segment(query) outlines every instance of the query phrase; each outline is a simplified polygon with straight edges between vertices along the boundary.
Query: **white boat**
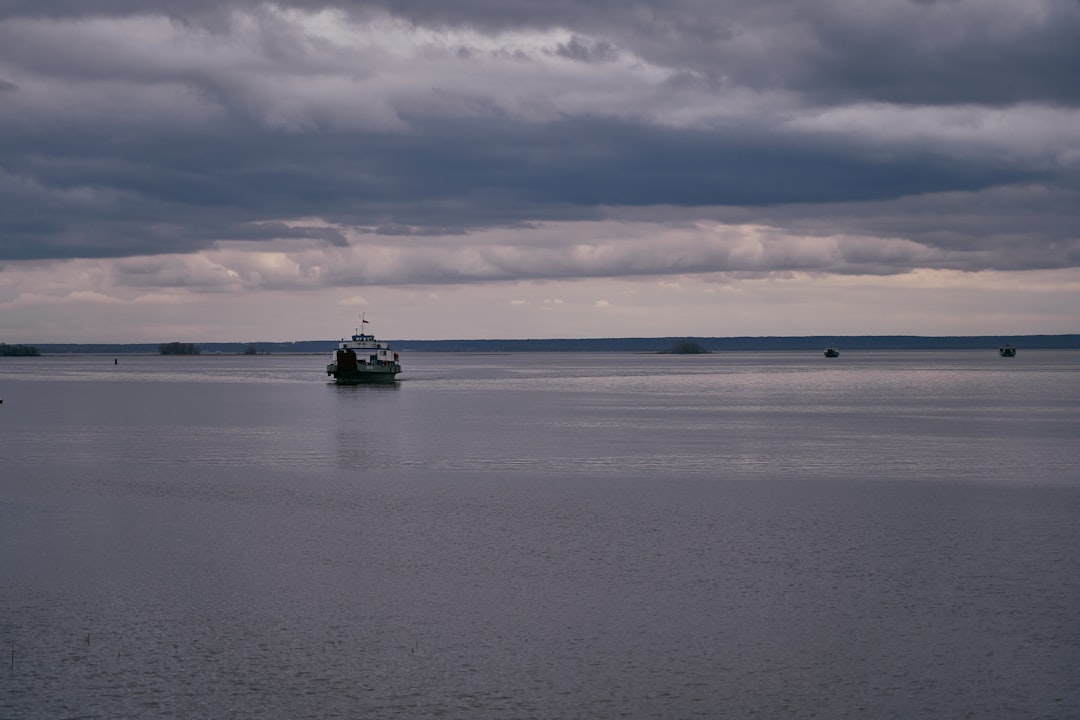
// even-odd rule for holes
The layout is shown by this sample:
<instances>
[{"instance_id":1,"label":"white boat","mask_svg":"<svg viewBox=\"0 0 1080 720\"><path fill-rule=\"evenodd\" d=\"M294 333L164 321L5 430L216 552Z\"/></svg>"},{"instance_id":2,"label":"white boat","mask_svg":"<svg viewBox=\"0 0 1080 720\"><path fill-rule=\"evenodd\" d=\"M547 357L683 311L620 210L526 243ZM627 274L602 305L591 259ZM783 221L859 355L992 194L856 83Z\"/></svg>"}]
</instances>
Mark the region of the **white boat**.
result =
<instances>
[{"instance_id":1,"label":"white boat","mask_svg":"<svg viewBox=\"0 0 1080 720\"><path fill-rule=\"evenodd\" d=\"M327 376L333 376L337 385L350 385L393 382L401 371L398 354L390 347L390 343L377 340L374 335L363 332L362 326L348 339L342 339L331 357L331 361L326 368ZM366 319L362 319L362 325L367 324Z\"/></svg>"}]
</instances>

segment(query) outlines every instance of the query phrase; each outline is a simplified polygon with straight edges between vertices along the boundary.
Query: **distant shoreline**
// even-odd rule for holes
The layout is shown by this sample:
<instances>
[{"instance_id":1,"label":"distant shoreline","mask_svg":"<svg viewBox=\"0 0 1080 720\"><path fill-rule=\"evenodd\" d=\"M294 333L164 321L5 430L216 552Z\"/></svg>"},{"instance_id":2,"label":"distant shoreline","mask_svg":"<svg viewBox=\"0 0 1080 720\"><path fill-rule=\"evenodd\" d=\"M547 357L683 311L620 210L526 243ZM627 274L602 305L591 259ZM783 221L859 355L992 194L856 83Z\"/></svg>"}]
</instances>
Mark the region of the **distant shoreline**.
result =
<instances>
[{"instance_id":1,"label":"distant shoreline","mask_svg":"<svg viewBox=\"0 0 1080 720\"><path fill-rule=\"evenodd\" d=\"M668 352L677 341L690 341L698 344L709 352L742 351L796 351L819 350L833 345L843 350L922 350L995 349L1008 342L1021 350L1050 349L1080 349L1080 334L1055 335L945 336L813 336L709 337L679 336L646 338L524 339L389 340L399 351L492 353L525 352ZM203 355L250 354L249 348L254 344L258 354L314 354L333 351L339 340L311 340L307 341L273 342L193 343ZM32 343L44 355L99 354L125 355L140 354L159 355L160 343Z\"/></svg>"}]
</instances>

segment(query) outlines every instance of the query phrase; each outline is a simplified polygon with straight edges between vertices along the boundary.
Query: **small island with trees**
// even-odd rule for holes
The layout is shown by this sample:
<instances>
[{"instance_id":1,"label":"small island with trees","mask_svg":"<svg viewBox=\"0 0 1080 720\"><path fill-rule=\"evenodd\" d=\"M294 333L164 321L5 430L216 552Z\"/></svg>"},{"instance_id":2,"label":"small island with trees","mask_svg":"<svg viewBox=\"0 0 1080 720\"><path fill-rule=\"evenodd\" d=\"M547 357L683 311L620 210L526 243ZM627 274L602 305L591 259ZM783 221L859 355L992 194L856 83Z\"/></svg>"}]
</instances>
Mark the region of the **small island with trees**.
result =
<instances>
[{"instance_id":1,"label":"small island with trees","mask_svg":"<svg viewBox=\"0 0 1080 720\"><path fill-rule=\"evenodd\" d=\"M198 345L191 343L172 342L170 343L164 343L159 346L159 354L164 355L199 355L201 351Z\"/></svg>"},{"instance_id":2,"label":"small island with trees","mask_svg":"<svg viewBox=\"0 0 1080 720\"><path fill-rule=\"evenodd\" d=\"M19 344L13 345L9 345L5 343L0 343L0 356L13 357L19 357L40 356L40 352L38 348L34 346L24 345Z\"/></svg>"},{"instance_id":3,"label":"small island with trees","mask_svg":"<svg viewBox=\"0 0 1080 720\"><path fill-rule=\"evenodd\" d=\"M699 343L689 340L683 339L681 340L676 340L672 345L668 353L673 354L706 354L711 352Z\"/></svg>"}]
</instances>

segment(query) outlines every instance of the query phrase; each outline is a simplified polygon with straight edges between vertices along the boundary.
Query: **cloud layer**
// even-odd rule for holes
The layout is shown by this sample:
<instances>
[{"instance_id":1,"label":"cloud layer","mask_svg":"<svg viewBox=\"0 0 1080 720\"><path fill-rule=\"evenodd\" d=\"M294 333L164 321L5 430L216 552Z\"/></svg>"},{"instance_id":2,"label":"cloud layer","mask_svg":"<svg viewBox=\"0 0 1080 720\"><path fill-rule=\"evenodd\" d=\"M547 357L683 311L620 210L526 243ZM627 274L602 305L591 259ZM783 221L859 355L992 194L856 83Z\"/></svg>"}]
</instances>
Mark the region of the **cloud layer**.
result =
<instances>
[{"instance_id":1,"label":"cloud layer","mask_svg":"<svg viewBox=\"0 0 1080 720\"><path fill-rule=\"evenodd\" d=\"M38 301L28 285L45 262L58 279L57 296L93 293L130 303L134 288L146 293L343 292L357 288L444 288L496 283L700 278L887 277L917 273L1074 273L1080 262L1080 9L1073 0L949 1L663 2L371 2L177 2L0 0L0 281L0 304L17 311Z\"/></svg>"}]
</instances>

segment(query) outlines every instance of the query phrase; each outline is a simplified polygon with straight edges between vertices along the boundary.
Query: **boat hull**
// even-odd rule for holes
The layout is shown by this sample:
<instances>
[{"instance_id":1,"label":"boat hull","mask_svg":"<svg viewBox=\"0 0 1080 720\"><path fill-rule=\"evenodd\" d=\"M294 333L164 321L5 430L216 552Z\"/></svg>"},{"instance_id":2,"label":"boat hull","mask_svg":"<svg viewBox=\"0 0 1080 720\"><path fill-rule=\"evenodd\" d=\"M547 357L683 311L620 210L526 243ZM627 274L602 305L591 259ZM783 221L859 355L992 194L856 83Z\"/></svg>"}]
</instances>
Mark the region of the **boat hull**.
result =
<instances>
[{"instance_id":1,"label":"boat hull","mask_svg":"<svg viewBox=\"0 0 1080 720\"><path fill-rule=\"evenodd\" d=\"M400 367L386 366L367 368L360 368L352 370L339 368L333 363L327 366L327 375L334 378L335 384L342 385L355 385L389 383L396 382L396 376L400 371Z\"/></svg>"},{"instance_id":2,"label":"boat hull","mask_svg":"<svg viewBox=\"0 0 1080 720\"><path fill-rule=\"evenodd\" d=\"M362 372L350 374L339 374L334 376L334 382L338 385L353 385L384 384L396 382L396 373L392 372Z\"/></svg>"}]
</instances>

